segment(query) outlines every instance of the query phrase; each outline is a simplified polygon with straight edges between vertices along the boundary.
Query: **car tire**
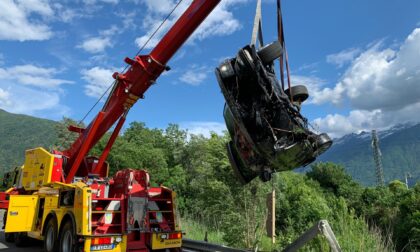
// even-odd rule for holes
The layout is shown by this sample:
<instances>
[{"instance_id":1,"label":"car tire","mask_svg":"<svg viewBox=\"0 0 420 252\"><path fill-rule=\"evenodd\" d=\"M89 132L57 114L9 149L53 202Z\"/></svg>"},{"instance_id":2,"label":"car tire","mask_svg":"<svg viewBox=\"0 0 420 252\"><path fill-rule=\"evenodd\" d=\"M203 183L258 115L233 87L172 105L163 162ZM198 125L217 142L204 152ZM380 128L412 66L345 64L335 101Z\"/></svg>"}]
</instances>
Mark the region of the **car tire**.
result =
<instances>
[{"instance_id":1,"label":"car tire","mask_svg":"<svg viewBox=\"0 0 420 252\"><path fill-rule=\"evenodd\" d=\"M303 102L309 97L309 93L307 88L303 85L297 85L290 88L290 89L286 89L285 92L289 98L292 96L290 96L292 93L293 99L293 101L301 100L299 101ZM290 90L291 89L291 93Z\"/></svg>"},{"instance_id":2,"label":"car tire","mask_svg":"<svg viewBox=\"0 0 420 252\"><path fill-rule=\"evenodd\" d=\"M239 50L234 65L234 69L239 79L245 78L249 78L251 76L255 75L255 69L256 69L255 65L254 60L250 52L251 49L248 47L246 47Z\"/></svg>"},{"instance_id":3,"label":"car tire","mask_svg":"<svg viewBox=\"0 0 420 252\"><path fill-rule=\"evenodd\" d=\"M73 224L71 221L66 221L68 222L65 222L61 231L60 234L59 251L62 252L78 252L78 243Z\"/></svg>"},{"instance_id":4,"label":"car tire","mask_svg":"<svg viewBox=\"0 0 420 252\"><path fill-rule=\"evenodd\" d=\"M320 155L330 148L333 142L329 136L327 134L323 133L319 135L316 137L315 156L319 156Z\"/></svg>"},{"instance_id":5,"label":"car tire","mask_svg":"<svg viewBox=\"0 0 420 252\"><path fill-rule=\"evenodd\" d=\"M272 178L272 173L270 171L264 170L262 172L261 170L260 177L261 181L266 182L270 181Z\"/></svg>"},{"instance_id":6,"label":"car tire","mask_svg":"<svg viewBox=\"0 0 420 252\"><path fill-rule=\"evenodd\" d=\"M269 64L273 62L276 59L282 56L283 50L281 43L279 41L275 41L269 44L268 44L260 49L257 53L259 57L264 64Z\"/></svg>"},{"instance_id":7,"label":"car tire","mask_svg":"<svg viewBox=\"0 0 420 252\"><path fill-rule=\"evenodd\" d=\"M44 236L44 251L49 252L54 252L58 251L58 239L57 241L58 233L57 222L55 218L53 217L54 218L50 218L46 226Z\"/></svg>"}]
</instances>

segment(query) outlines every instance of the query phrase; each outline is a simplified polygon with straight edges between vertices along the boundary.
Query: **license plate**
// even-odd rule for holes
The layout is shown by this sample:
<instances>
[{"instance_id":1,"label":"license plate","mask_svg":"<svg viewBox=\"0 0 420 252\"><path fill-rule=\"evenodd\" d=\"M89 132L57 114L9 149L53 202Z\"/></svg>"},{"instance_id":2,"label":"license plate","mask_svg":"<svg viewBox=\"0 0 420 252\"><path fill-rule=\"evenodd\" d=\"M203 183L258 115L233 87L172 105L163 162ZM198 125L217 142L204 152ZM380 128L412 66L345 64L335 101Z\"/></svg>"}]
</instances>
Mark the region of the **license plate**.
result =
<instances>
[{"instance_id":1,"label":"license plate","mask_svg":"<svg viewBox=\"0 0 420 252\"><path fill-rule=\"evenodd\" d=\"M112 250L114 248L114 244L109 244L105 245L92 245L91 248L92 251L101 250Z\"/></svg>"}]
</instances>

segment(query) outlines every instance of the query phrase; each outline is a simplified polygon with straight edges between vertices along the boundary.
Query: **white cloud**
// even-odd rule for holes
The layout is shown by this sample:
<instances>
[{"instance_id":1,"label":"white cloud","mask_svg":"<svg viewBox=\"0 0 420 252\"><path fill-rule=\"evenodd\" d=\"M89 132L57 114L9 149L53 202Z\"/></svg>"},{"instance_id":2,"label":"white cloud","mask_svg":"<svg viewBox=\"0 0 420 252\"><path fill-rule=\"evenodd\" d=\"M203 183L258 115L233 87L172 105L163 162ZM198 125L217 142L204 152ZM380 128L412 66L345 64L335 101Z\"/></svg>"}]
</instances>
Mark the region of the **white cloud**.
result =
<instances>
[{"instance_id":1,"label":"white cloud","mask_svg":"<svg viewBox=\"0 0 420 252\"><path fill-rule=\"evenodd\" d=\"M83 0L84 3L88 5L92 5L97 3L98 2L108 3L112 4L116 4L120 1L118 0Z\"/></svg>"},{"instance_id":2,"label":"white cloud","mask_svg":"<svg viewBox=\"0 0 420 252\"><path fill-rule=\"evenodd\" d=\"M326 83L326 81L315 76L291 75L291 85L294 86L299 85L303 85L307 87L309 93L309 97L308 101L305 102L308 103L313 103L313 101L312 94L318 92ZM288 87L287 82L287 78L285 81L285 89L289 88Z\"/></svg>"},{"instance_id":3,"label":"white cloud","mask_svg":"<svg viewBox=\"0 0 420 252\"><path fill-rule=\"evenodd\" d=\"M38 112L42 112L42 116L48 114L48 117L57 119L68 113L69 109L65 106L59 103L62 93L61 85L74 83L70 81L56 78L55 76L60 72L54 68L47 68L31 65L19 65L6 68L0 68L0 107L10 112L37 115Z\"/></svg>"},{"instance_id":4,"label":"white cloud","mask_svg":"<svg viewBox=\"0 0 420 252\"><path fill-rule=\"evenodd\" d=\"M20 84L30 86L34 86L38 87L52 89L57 88L61 85L74 83L71 81L55 78L54 77L59 71L54 68L45 68L32 65L19 65L7 68L0 68L0 80L11 81L15 81Z\"/></svg>"},{"instance_id":5,"label":"white cloud","mask_svg":"<svg viewBox=\"0 0 420 252\"><path fill-rule=\"evenodd\" d=\"M0 88L0 106L5 107L5 106L9 106L11 103L10 97L10 93L7 91Z\"/></svg>"},{"instance_id":6,"label":"white cloud","mask_svg":"<svg viewBox=\"0 0 420 252\"><path fill-rule=\"evenodd\" d=\"M233 0L227 1L222 1L213 11L199 27L194 33L190 41L195 39L202 40L208 37L217 36L222 36L229 35L237 31L242 28L240 21L236 19L230 9L234 4L242 3L247 1Z\"/></svg>"},{"instance_id":7,"label":"white cloud","mask_svg":"<svg viewBox=\"0 0 420 252\"><path fill-rule=\"evenodd\" d=\"M109 37L102 37L104 38L98 37L94 37L86 40L81 44L76 47L81 48L90 53L98 53L102 52L108 47L112 47L112 45L111 41Z\"/></svg>"},{"instance_id":8,"label":"white cloud","mask_svg":"<svg viewBox=\"0 0 420 252\"><path fill-rule=\"evenodd\" d=\"M109 87L113 82L112 74L118 70L114 69L109 69L98 67L92 67L94 68L86 69L82 70L81 75L82 73L82 79L86 81L87 83L85 86L85 94L89 96L97 98L101 96Z\"/></svg>"},{"instance_id":9,"label":"white cloud","mask_svg":"<svg viewBox=\"0 0 420 252\"><path fill-rule=\"evenodd\" d=\"M352 110L347 115L335 114L330 114L325 117L316 119L312 122L320 132L328 132L333 137L340 137L346 134L357 132L358 133L362 131L369 131L373 129L383 130L390 128L394 125L409 122L419 122L418 113L420 110L420 102L411 104L401 109L390 111L382 110L378 109L369 111L370 110Z\"/></svg>"},{"instance_id":10,"label":"white cloud","mask_svg":"<svg viewBox=\"0 0 420 252\"><path fill-rule=\"evenodd\" d=\"M69 110L70 109L60 103L60 94L56 92L46 91L30 88L23 86L11 84L12 85L6 85L2 83L0 86L5 86L5 89L0 88L0 107L5 110L9 112L16 113L33 115L37 115L37 113L42 112L42 116L48 115L49 118L53 118L57 119L62 117L64 114L68 114ZM6 93L6 95L2 96L2 91Z\"/></svg>"},{"instance_id":11,"label":"white cloud","mask_svg":"<svg viewBox=\"0 0 420 252\"><path fill-rule=\"evenodd\" d=\"M354 58L362 51L358 48L349 48L338 53L334 54L327 55L326 60L328 63L335 64L336 66L341 68L342 67L347 63L349 63L354 60Z\"/></svg>"},{"instance_id":12,"label":"white cloud","mask_svg":"<svg viewBox=\"0 0 420 252\"><path fill-rule=\"evenodd\" d=\"M231 7L237 4L248 2L248 0L225 0L220 3L193 34L188 43L192 43L196 40L202 40L209 37L216 36L223 36L232 34L243 27L237 19L236 19L231 11ZM164 16L168 14L176 4L176 1L172 0L145 0L143 1L134 1L138 3L142 3L147 6L146 16L143 20L142 27L146 32L146 34L136 39L136 44L141 47L160 24ZM185 9L190 5L191 1L183 1L171 17L163 26L155 36L148 44L145 48L150 50L158 43L160 39L171 26L182 14Z\"/></svg>"},{"instance_id":13,"label":"white cloud","mask_svg":"<svg viewBox=\"0 0 420 252\"><path fill-rule=\"evenodd\" d=\"M183 122L185 123L180 123L180 127L183 129L187 130L189 134L200 135L202 135L206 137L210 137L211 133L212 132L213 132L219 135L223 135L223 131L225 131L226 127L224 123L214 122Z\"/></svg>"},{"instance_id":14,"label":"white cloud","mask_svg":"<svg viewBox=\"0 0 420 252\"><path fill-rule=\"evenodd\" d=\"M339 114L330 114L323 118L318 118L313 121L313 123L319 131L324 132L328 132L331 137L339 137L343 135L364 130L368 130L374 128L378 128L379 125L382 125L383 118L382 114L380 110L369 111L361 110L353 110L346 116Z\"/></svg>"},{"instance_id":15,"label":"white cloud","mask_svg":"<svg viewBox=\"0 0 420 252\"><path fill-rule=\"evenodd\" d=\"M92 11L91 9L87 8L81 8L83 7L77 8L73 8L67 5L64 5L60 3L54 3L53 6L52 6L56 15L55 15L58 20L65 23L71 23L74 19L78 19L83 18L89 16L88 12Z\"/></svg>"},{"instance_id":16,"label":"white cloud","mask_svg":"<svg viewBox=\"0 0 420 252\"><path fill-rule=\"evenodd\" d=\"M52 16L54 13L52 9L47 0L15 0L19 7L21 9L26 13L30 13L32 12L37 13L44 16Z\"/></svg>"},{"instance_id":17,"label":"white cloud","mask_svg":"<svg viewBox=\"0 0 420 252\"><path fill-rule=\"evenodd\" d=\"M336 104L348 100L351 104L353 108L366 110L381 109L390 110L402 108L410 104L420 101L420 60L420 28L417 28L410 34L397 51L389 48L381 49L382 43L376 44L356 58L351 65L346 71L339 82L333 88L325 88L316 93L314 100L319 104L331 101Z\"/></svg>"},{"instance_id":18,"label":"white cloud","mask_svg":"<svg viewBox=\"0 0 420 252\"><path fill-rule=\"evenodd\" d=\"M0 0L0 40L16 40L20 41L35 40L45 40L51 38L53 34L49 26L43 23L43 20L32 15L34 13L39 15L42 17L50 17L53 15L53 11L47 0Z\"/></svg>"},{"instance_id":19,"label":"white cloud","mask_svg":"<svg viewBox=\"0 0 420 252\"><path fill-rule=\"evenodd\" d=\"M201 84L203 81L207 79L208 75L210 72L210 68L206 66L202 66L192 65L188 67L188 70L183 73L179 78L180 81L193 86L197 86Z\"/></svg>"},{"instance_id":20,"label":"white cloud","mask_svg":"<svg viewBox=\"0 0 420 252\"><path fill-rule=\"evenodd\" d=\"M132 23L130 22L131 14L129 14L130 17L123 20L123 25L122 27L118 27L115 25L111 25L108 29L100 31L98 37L92 37L87 39L81 44L76 47L80 48L90 53L100 53L104 52L107 47L113 47L113 41L116 39L115 36L116 35L123 33L124 31L132 26Z\"/></svg>"},{"instance_id":21,"label":"white cloud","mask_svg":"<svg viewBox=\"0 0 420 252\"><path fill-rule=\"evenodd\" d=\"M398 49L384 48L382 41L372 46L355 59L336 85L330 88L324 88L314 93L313 101L317 104L328 103L339 104L348 103L352 109L347 116L335 114L313 120L320 128L337 136L355 131L368 130L375 128L382 129L390 127L395 124L410 121L419 121L418 111L420 111L420 59L420 28L417 28L410 34Z\"/></svg>"}]
</instances>

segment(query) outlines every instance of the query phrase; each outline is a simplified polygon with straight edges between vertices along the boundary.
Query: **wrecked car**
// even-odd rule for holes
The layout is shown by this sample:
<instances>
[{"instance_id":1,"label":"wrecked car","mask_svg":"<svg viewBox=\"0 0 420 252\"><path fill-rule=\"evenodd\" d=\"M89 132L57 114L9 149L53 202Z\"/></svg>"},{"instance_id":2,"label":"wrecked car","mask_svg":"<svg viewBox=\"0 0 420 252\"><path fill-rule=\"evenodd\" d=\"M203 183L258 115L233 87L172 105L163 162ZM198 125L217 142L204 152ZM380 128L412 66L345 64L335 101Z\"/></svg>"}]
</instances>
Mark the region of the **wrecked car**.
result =
<instances>
[{"instance_id":1,"label":"wrecked car","mask_svg":"<svg viewBox=\"0 0 420 252\"><path fill-rule=\"evenodd\" d=\"M274 172L290 170L307 165L312 162L332 145L332 141L326 133L318 134L312 132L309 128L307 119L300 114L300 105L310 96L305 86L300 85L284 90L280 86L275 74L273 61L282 55L282 45L277 41L257 50L254 45L248 45L241 49L235 57L224 61L216 69L216 76L226 101L224 109L224 117L226 125L232 140L228 144L228 154L231 165L240 181L245 184L258 176L264 181L269 181Z\"/></svg>"}]
</instances>

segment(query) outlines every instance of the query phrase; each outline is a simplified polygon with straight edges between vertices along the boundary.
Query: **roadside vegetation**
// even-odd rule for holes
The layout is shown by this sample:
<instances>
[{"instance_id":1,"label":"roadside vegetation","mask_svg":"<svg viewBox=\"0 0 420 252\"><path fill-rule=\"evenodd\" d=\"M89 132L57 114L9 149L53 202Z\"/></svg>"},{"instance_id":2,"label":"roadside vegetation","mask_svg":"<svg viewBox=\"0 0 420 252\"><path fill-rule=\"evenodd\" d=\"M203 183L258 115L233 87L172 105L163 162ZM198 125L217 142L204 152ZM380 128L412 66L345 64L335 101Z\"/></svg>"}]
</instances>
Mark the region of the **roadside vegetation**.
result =
<instances>
[{"instance_id":1,"label":"roadside vegetation","mask_svg":"<svg viewBox=\"0 0 420 252\"><path fill-rule=\"evenodd\" d=\"M319 163L312 165L310 171L305 174L286 172L276 174L272 182L262 183L258 178L245 186L240 185L234 175L228 160L225 147L230 137L213 134L208 138L198 135L190 135L176 125L170 125L164 130L147 128L143 123L133 122L116 141L108 159L111 168L110 175L123 168L136 168L149 170L152 183L165 185L177 192L177 207L179 219L186 238L201 240L242 248L256 248L260 251L280 251L320 220L328 220L341 246L344 251L420 251L420 183L409 189L400 181L396 180L383 187L364 187L357 183L345 171L344 167L331 163ZM266 236L266 220L267 216L266 197L274 189L276 193L276 243L271 245L271 239ZM74 122L65 118L57 128L56 148L65 147L75 138L64 130L65 124ZM322 236L318 236L300 251L329 251L328 243ZM90 153L97 156L106 144L108 134Z\"/></svg>"},{"instance_id":2,"label":"roadside vegetation","mask_svg":"<svg viewBox=\"0 0 420 252\"><path fill-rule=\"evenodd\" d=\"M415 251L420 249L420 183L409 190L401 181L393 181L385 187L364 187L354 181L341 166L331 163L320 163L313 165L307 174L284 172L276 175L273 182L263 183L257 179L246 186L239 185L233 174L226 155L225 146L230 137L212 134L210 138L189 134L175 125L169 125L166 130L149 129L142 123L135 122L130 125L116 142L108 159L113 173L120 168L145 168L150 172L152 181L174 189L177 193L177 203L183 229L187 238L204 240L207 231L207 241L243 248L258 248L264 251L281 250L321 219L327 219L344 251ZM274 188L276 192L276 242L273 246L270 239L265 236L267 211L266 204L266 196ZM324 238L320 236L305 247L304 251L329 251L328 244ZM106 138L92 151L97 153L106 145Z\"/></svg>"}]
</instances>

